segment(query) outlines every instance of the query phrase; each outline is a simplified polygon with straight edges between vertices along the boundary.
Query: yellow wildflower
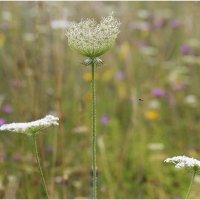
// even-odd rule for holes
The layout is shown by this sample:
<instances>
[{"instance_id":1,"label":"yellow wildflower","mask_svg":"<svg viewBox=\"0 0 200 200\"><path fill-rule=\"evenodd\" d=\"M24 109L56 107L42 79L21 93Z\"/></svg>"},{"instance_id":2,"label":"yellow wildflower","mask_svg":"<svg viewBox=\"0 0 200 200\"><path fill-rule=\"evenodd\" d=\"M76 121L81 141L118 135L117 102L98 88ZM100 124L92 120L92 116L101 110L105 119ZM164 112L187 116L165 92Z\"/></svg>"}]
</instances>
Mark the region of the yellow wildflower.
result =
<instances>
[{"instance_id":1,"label":"yellow wildflower","mask_svg":"<svg viewBox=\"0 0 200 200\"><path fill-rule=\"evenodd\" d=\"M159 119L159 113L155 111L148 111L145 113L145 117L149 120L155 120Z\"/></svg>"},{"instance_id":2,"label":"yellow wildflower","mask_svg":"<svg viewBox=\"0 0 200 200\"><path fill-rule=\"evenodd\" d=\"M87 103L91 102L92 96L90 93L86 93L83 97L83 101L86 103Z\"/></svg>"},{"instance_id":3,"label":"yellow wildflower","mask_svg":"<svg viewBox=\"0 0 200 200\"><path fill-rule=\"evenodd\" d=\"M197 151L193 149L189 150L188 154L192 157L197 157L198 155Z\"/></svg>"},{"instance_id":4,"label":"yellow wildflower","mask_svg":"<svg viewBox=\"0 0 200 200\"><path fill-rule=\"evenodd\" d=\"M126 85L122 83L118 86L118 94L120 98L125 98L127 94L127 92Z\"/></svg>"},{"instance_id":5,"label":"yellow wildflower","mask_svg":"<svg viewBox=\"0 0 200 200\"><path fill-rule=\"evenodd\" d=\"M103 80L107 82L108 81L110 81L113 77L114 72L111 70L107 70L103 73L102 78Z\"/></svg>"},{"instance_id":6,"label":"yellow wildflower","mask_svg":"<svg viewBox=\"0 0 200 200\"><path fill-rule=\"evenodd\" d=\"M92 80L92 74L90 72L86 72L85 74L84 72L83 79L88 82Z\"/></svg>"},{"instance_id":7,"label":"yellow wildflower","mask_svg":"<svg viewBox=\"0 0 200 200\"><path fill-rule=\"evenodd\" d=\"M120 49L119 53L122 59L125 59L129 53L130 52L130 48L129 43L125 42L125 44L124 42L120 48Z\"/></svg>"},{"instance_id":8,"label":"yellow wildflower","mask_svg":"<svg viewBox=\"0 0 200 200\"><path fill-rule=\"evenodd\" d=\"M5 38L6 39L4 34L0 34L0 46L1 48L4 44L5 42Z\"/></svg>"},{"instance_id":9,"label":"yellow wildflower","mask_svg":"<svg viewBox=\"0 0 200 200\"><path fill-rule=\"evenodd\" d=\"M85 74L84 72L83 78L86 82L90 82L92 80L92 76L91 72L86 72ZM96 72L95 79L96 80L98 80L98 75Z\"/></svg>"}]
</instances>

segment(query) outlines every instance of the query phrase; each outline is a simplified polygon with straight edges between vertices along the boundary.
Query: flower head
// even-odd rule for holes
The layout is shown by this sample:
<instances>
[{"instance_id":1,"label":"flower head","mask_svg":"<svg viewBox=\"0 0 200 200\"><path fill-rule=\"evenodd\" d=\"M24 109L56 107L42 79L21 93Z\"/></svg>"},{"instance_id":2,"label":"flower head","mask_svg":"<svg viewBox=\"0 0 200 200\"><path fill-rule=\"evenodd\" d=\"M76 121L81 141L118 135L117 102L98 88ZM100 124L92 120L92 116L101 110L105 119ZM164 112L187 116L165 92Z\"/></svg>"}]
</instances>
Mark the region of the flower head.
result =
<instances>
[{"instance_id":1,"label":"flower head","mask_svg":"<svg viewBox=\"0 0 200 200\"><path fill-rule=\"evenodd\" d=\"M110 121L109 117L105 115L104 114L101 118L101 123L104 125L108 125Z\"/></svg>"},{"instance_id":2,"label":"flower head","mask_svg":"<svg viewBox=\"0 0 200 200\"><path fill-rule=\"evenodd\" d=\"M13 110L11 106L7 105L3 107L2 110L3 112L7 114L11 114Z\"/></svg>"},{"instance_id":3,"label":"flower head","mask_svg":"<svg viewBox=\"0 0 200 200\"><path fill-rule=\"evenodd\" d=\"M58 124L59 118L57 117L55 117L51 115L48 115L43 118L35 121L23 123L15 123L5 124L0 127L0 131L7 131L19 133L23 133L29 135L35 134L40 132L42 130L52 125L60 125Z\"/></svg>"},{"instance_id":4,"label":"flower head","mask_svg":"<svg viewBox=\"0 0 200 200\"><path fill-rule=\"evenodd\" d=\"M55 19L50 22L51 28L56 29L65 29L66 25L67 27L69 23L67 20L57 19Z\"/></svg>"},{"instance_id":5,"label":"flower head","mask_svg":"<svg viewBox=\"0 0 200 200\"><path fill-rule=\"evenodd\" d=\"M183 44L180 49L181 53L185 55L191 55L193 51L192 47L186 44Z\"/></svg>"},{"instance_id":6,"label":"flower head","mask_svg":"<svg viewBox=\"0 0 200 200\"><path fill-rule=\"evenodd\" d=\"M176 164L175 165L175 167L179 169L182 168L191 168L196 170L200 170L200 161L196 159L185 156L174 156L176 157L168 158L163 162L170 163Z\"/></svg>"},{"instance_id":7,"label":"flower head","mask_svg":"<svg viewBox=\"0 0 200 200\"><path fill-rule=\"evenodd\" d=\"M120 23L116 18L111 15L110 16L103 18L102 19L99 24L93 19L80 20L82 21L78 23L75 22L71 23L67 29L66 34L68 38L68 43L70 47L82 55L86 56L92 59L94 59L99 56L100 56L106 52L112 47L119 32L119 29Z\"/></svg>"},{"instance_id":8,"label":"flower head","mask_svg":"<svg viewBox=\"0 0 200 200\"><path fill-rule=\"evenodd\" d=\"M194 107L197 105L198 101L196 96L192 94L188 95L187 95L184 100L185 103L191 106L195 106Z\"/></svg>"},{"instance_id":9,"label":"flower head","mask_svg":"<svg viewBox=\"0 0 200 200\"><path fill-rule=\"evenodd\" d=\"M159 119L159 113L156 111L147 111L145 114L145 118L151 121Z\"/></svg>"},{"instance_id":10,"label":"flower head","mask_svg":"<svg viewBox=\"0 0 200 200\"><path fill-rule=\"evenodd\" d=\"M117 75L116 73L116 78L121 81L125 79L126 77L125 73L122 71L118 71Z\"/></svg>"},{"instance_id":11,"label":"flower head","mask_svg":"<svg viewBox=\"0 0 200 200\"><path fill-rule=\"evenodd\" d=\"M164 144L160 143L149 143L148 145L148 149L154 151L159 150L157 151L162 151L164 148Z\"/></svg>"},{"instance_id":12,"label":"flower head","mask_svg":"<svg viewBox=\"0 0 200 200\"><path fill-rule=\"evenodd\" d=\"M166 96L166 92L164 90L157 88L152 91L152 95L156 97L162 97Z\"/></svg>"},{"instance_id":13,"label":"flower head","mask_svg":"<svg viewBox=\"0 0 200 200\"><path fill-rule=\"evenodd\" d=\"M170 24L173 29L176 29L180 27L181 26L181 22L177 19L173 19L175 20L172 20Z\"/></svg>"}]
</instances>

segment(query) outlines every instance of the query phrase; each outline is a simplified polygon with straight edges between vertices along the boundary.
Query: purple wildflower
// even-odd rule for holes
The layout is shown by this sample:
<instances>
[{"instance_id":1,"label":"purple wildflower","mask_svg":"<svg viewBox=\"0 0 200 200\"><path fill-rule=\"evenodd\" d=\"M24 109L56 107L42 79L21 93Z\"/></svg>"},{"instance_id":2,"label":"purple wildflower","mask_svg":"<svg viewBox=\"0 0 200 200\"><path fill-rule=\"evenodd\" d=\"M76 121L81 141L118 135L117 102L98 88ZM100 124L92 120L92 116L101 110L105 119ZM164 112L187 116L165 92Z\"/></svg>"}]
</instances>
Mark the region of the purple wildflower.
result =
<instances>
[{"instance_id":1,"label":"purple wildflower","mask_svg":"<svg viewBox=\"0 0 200 200\"><path fill-rule=\"evenodd\" d=\"M6 123L4 119L2 118L0 118L0 126L1 126Z\"/></svg>"},{"instance_id":2,"label":"purple wildflower","mask_svg":"<svg viewBox=\"0 0 200 200\"><path fill-rule=\"evenodd\" d=\"M18 79L15 79L11 81L10 84L12 87L17 88L23 87L25 85L23 81Z\"/></svg>"},{"instance_id":3,"label":"purple wildflower","mask_svg":"<svg viewBox=\"0 0 200 200\"><path fill-rule=\"evenodd\" d=\"M138 29L142 32L146 32L150 30L150 26L149 23L143 22L142 22L138 24Z\"/></svg>"},{"instance_id":4,"label":"purple wildflower","mask_svg":"<svg viewBox=\"0 0 200 200\"><path fill-rule=\"evenodd\" d=\"M173 89L176 91L184 90L187 86L187 84L183 83L177 83L173 85Z\"/></svg>"},{"instance_id":5,"label":"purple wildflower","mask_svg":"<svg viewBox=\"0 0 200 200\"><path fill-rule=\"evenodd\" d=\"M17 162L21 161L22 159L22 158L21 154L17 153L13 156L13 160Z\"/></svg>"},{"instance_id":6,"label":"purple wildflower","mask_svg":"<svg viewBox=\"0 0 200 200\"><path fill-rule=\"evenodd\" d=\"M7 153L3 153L2 159L5 161L6 160L8 160L8 156Z\"/></svg>"},{"instance_id":7,"label":"purple wildflower","mask_svg":"<svg viewBox=\"0 0 200 200\"><path fill-rule=\"evenodd\" d=\"M192 53L192 49L189 45L185 44L181 46L180 50L182 54L187 55L191 54Z\"/></svg>"},{"instance_id":8,"label":"purple wildflower","mask_svg":"<svg viewBox=\"0 0 200 200\"><path fill-rule=\"evenodd\" d=\"M162 28L166 25L166 20L164 18L160 18L160 19L155 20L153 26L155 31Z\"/></svg>"},{"instance_id":9,"label":"purple wildflower","mask_svg":"<svg viewBox=\"0 0 200 200\"><path fill-rule=\"evenodd\" d=\"M100 118L102 119L100 120L103 125L108 125L110 120L108 116L104 115Z\"/></svg>"},{"instance_id":10,"label":"purple wildflower","mask_svg":"<svg viewBox=\"0 0 200 200\"><path fill-rule=\"evenodd\" d=\"M152 91L152 95L156 97L162 97L166 96L166 92L164 90L157 88Z\"/></svg>"},{"instance_id":11,"label":"purple wildflower","mask_svg":"<svg viewBox=\"0 0 200 200\"><path fill-rule=\"evenodd\" d=\"M119 71L116 75L116 78L121 81L125 79L125 73L123 71Z\"/></svg>"},{"instance_id":12,"label":"purple wildflower","mask_svg":"<svg viewBox=\"0 0 200 200\"><path fill-rule=\"evenodd\" d=\"M170 93L167 97L167 101L171 107L174 107L176 103L176 99L175 99L174 95L170 95Z\"/></svg>"},{"instance_id":13,"label":"purple wildflower","mask_svg":"<svg viewBox=\"0 0 200 200\"><path fill-rule=\"evenodd\" d=\"M137 43L137 47L140 48L145 48L149 46L151 46L146 42L148 41L140 41L138 42Z\"/></svg>"},{"instance_id":14,"label":"purple wildflower","mask_svg":"<svg viewBox=\"0 0 200 200\"><path fill-rule=\"evenodd\" d=\"M53 150L52 146L51 145L47 145L46 148L47 155L48 154L52 154Z\"/></svg>"},{"instance_id":15,"label":"purple wildflower","mask_svg":"<svg viewBox=\"0 0 200 200\"><path fill-rule=\"evenodd\" d=\"M9 114L13 112L11 111L13 111L11 106L7 105L3 107L2 110L4 113Z\"/></svg>"},{"instance_id":16,"label":"purple wildflower","mask_svg":"<svg viewBox=\"0 0 200 200\"><path fill-rule=\"evenodd\" d=\"M181 22L179 20L175 19L173 20L172 20L170 24L173 29L176 29L180 27L181 26Z\"/></svg>"},{"instance_id":17,"label":"purple wildflower","mask_svg":"<svg viewBox=\"0 0 200 200\"><path fill-rule=\"evenodd\" d=\"M133 30L141 31L142 32L146 32L150 30L150 24L146 22L140 21L135 21L137 22L133 22L130 24L130 28Z\"/></svg>"}]
</instances>

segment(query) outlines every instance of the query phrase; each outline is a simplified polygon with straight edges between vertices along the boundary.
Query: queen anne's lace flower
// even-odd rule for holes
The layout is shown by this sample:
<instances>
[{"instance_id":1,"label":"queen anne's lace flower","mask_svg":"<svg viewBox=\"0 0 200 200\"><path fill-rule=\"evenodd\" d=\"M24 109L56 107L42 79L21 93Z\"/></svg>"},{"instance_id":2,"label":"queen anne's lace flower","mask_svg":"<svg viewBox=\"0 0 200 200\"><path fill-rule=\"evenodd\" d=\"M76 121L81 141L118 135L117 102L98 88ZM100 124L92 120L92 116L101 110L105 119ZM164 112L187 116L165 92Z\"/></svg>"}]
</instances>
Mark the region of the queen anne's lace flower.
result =
<instances>
[{"instance_id":1,"label":"queen anne's lace flower","mask_svg":"<svg viewBox=\"0 0 200 200\"><path fill-rule=\"evenodd\" d=\"M77 23L74 22L70 24L67 30L66 35L68 38L68 42L70 47L75 50L82 55L86 56L92 59L94 59L99 56L103 54L107 51L112 47L119 32L119 29L120 23L116 18L111 15L107 17L106 17L101 20L99 24L97 24L95 20L91 19L82 20L81 22Z\"/></svg>"},{"instance_id":2,"label":"queen anne's lace flower","mask_svg":"<svg viewBox=\"0 0 200 200\"><path fill-rule=\"evenodd\" d=\"M35 121L23 123L15 123L5 124L1 126L0 127L0 131L7 131L19 133L23 133L29 135L35 134L44 129L52 125L59 125L58 120L59 122L59 118L51 115L47 115L47 116L41 119Z\"/></svg>"},{"instance_id":3,"label":"queen anne's lace flower","mask_svg":"<svg viewBox=\"0 0 200 200\"><path fill-rule=\"evenodd\" d=\"M168 163L172 163L176 165L174 166L177 168L191 168L196 170L200 170L200 161L196 159L185 156L175 156L177 157L167 158L164 162Z\"/></svg>"}]
</instances>

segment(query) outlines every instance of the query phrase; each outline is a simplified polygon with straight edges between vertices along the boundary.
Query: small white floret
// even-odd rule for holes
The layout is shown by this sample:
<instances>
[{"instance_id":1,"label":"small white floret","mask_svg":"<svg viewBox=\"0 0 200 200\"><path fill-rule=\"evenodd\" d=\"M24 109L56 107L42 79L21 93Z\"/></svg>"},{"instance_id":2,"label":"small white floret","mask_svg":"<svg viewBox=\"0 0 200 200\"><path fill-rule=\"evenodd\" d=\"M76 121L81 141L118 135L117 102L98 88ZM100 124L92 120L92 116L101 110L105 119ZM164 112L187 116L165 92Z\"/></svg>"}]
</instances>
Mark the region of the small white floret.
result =
<instances>
[{"instance_id":1,"label":"small white floret","mask_svg":"<svg viewBox=\"0 0 200 200\"><path fill-rule=\"evenodd\" d=\"M7 131L19 133L23 133L29 135L39 133L39 131L40 131L50 126L55 125L59 125L58 120L59 122L59 118L51 115L48 115L43 118L35 121L22 123L15 123L5 124L1 126L0 127L0 131Z\"/></svg>"}]
</instances>

